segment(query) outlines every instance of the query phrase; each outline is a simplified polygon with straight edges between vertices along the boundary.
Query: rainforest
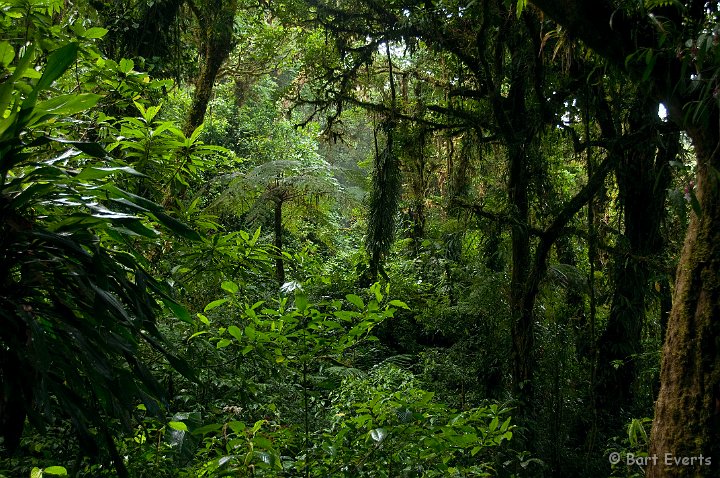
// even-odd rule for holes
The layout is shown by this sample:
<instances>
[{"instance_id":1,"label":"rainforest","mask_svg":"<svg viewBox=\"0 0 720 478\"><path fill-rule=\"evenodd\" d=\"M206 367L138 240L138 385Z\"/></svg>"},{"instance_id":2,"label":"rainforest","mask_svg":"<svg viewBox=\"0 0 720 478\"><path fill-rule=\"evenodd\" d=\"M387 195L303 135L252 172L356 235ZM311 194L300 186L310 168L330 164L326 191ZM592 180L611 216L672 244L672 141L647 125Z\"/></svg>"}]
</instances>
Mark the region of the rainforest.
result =
<instances>
[{"instance_id":1,"label":"rainforest","mask_svg":"<svg viewBox=\"0 0 720 478\"><path fill-rule=\"evenodd\" d=\"M720 477L720 1L694 0L0 0L0 477L182 477Z\"/></svg>"}]
</instances>

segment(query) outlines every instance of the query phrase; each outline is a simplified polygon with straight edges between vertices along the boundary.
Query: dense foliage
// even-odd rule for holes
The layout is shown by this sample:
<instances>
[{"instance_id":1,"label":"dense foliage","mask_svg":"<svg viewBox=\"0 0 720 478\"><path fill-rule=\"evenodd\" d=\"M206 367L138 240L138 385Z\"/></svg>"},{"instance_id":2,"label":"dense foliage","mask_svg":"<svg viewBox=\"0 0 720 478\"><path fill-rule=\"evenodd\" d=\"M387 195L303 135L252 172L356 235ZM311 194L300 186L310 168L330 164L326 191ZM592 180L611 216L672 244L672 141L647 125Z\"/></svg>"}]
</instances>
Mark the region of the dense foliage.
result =
<instances>
[{"instance_id":1,"label":"dense foliage","mask_svg":"<svg viewBox=\"0 0 720 478\"><path fill-rule=\"evenodd\" d=\"M716 319L720 306L717 279L720 209L717 2L635 2L475 1L332 1L158 0L147 2L0 0L0 476L156 477L279 476L331 477L612 476L711 476L720 466L717 405L720 401ZM705 454L713 459L687 467L653 466L652 457L670 452L681 458ZM609 19L609 30L588 20L593 16Z\"/></svg>"}]
</instances>

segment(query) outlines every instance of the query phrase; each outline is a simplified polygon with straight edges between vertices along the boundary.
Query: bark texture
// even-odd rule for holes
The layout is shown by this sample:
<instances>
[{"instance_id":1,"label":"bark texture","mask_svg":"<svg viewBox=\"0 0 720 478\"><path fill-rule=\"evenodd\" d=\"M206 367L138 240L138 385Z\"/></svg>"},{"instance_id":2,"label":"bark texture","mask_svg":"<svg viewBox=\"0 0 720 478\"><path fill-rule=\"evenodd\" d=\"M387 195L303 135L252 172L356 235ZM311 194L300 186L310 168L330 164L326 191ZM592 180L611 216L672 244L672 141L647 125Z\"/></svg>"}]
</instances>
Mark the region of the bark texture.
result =
<instances>
[{"instance_id":1,"label":"bark texture","mask_svg":"<svg viewBox=\"0 0 720 478\"><path fill-rule=\"evenodd\" d=\"M204 0L193 6L193 10L196 16L200 27L201 39L200 50L201 54L200 65L200 71L197 78L191 106L184 128L185 135L189 135L199 126L203 123L208 104L211 98L214 84L221 67L228 57L233 47L233 25L238 4L237 0Z\"/></svg>"},{"instance_id":2,"label":"bark texture","mask_svg":"<svg viewBox=\"0 0 720 478\"><path fill-rule=\"evenodd\" d=\"M718 179L720 160L718 153L717 118L714 114L715 128L688 129L698 155L697 192L701 215L692 218L678 267L672 311L668 322L661 369L661 386L656 405L651 438L650 456L658 456L657 462L648 468L647 476L651 478L672 477L720 476L720 185ZM694 459L691 464L677 463L673 459Z\"/></svg>"},{"instance_id":3,"label":"bark texture","mask_svg":"<svg viewBox=\"0 0 720 478\"><path fill-rule=\"evenodd\" d=\"M697 195L699 214L692 218L685 240L676 276L673 305L667 327L662 356L660 393L656 402L649 454L658 459L650 461L646 471L647 477L699 477L720 476L720 180L720 126L718 104L714 98L702 97L708 93L692 87L692 80L686 68L687 57L670 48L659 54L656 67L646 76L644 65L624 61L628 56L642 48L657 48L656 30L645 16L633 19L627 16L611 1L549 0L533 0L534 4L567 29L570 35L580 39L630 77L641 83L645 81L657 98L665 103L672 120L686 130L694 145L697 157ZM668 9L662 17L673 24L675 37L669 41L683 49L687 39L693 40L705 24L708 11L705 1L693 0L685 2L684 9ZM706 109L698 110L705 103Z\"/></svg>"}]
</instances>

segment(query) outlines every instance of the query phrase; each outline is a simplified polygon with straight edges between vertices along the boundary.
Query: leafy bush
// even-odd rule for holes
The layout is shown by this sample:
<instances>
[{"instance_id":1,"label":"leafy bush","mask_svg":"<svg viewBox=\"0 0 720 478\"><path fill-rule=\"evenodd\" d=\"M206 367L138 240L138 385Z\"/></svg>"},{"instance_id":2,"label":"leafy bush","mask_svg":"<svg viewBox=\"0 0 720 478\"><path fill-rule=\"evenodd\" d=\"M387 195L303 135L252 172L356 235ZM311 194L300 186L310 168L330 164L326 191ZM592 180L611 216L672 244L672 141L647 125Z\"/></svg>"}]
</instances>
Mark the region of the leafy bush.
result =
<instances>
[{"instance_id":1,"label":"leafy bush","mask_svg":"<svg viewBox=\"0 0 720 478\"><path fill-rule=\"evenodd\" d=\"M345 380L342 387L332 395L332 420L330 428L325 431L323 444L317 447L318 463L313 465L314 476L383 477L408 476L438 477L449 476L491 476L496 474L492 466L494 449L512 439L514 427L511 423L510 410L494 404L460 412L434 400L434 393L421 389L412 373L389 364L373 369L364 379L350 378Z\"/></svg>"}]
</instances>

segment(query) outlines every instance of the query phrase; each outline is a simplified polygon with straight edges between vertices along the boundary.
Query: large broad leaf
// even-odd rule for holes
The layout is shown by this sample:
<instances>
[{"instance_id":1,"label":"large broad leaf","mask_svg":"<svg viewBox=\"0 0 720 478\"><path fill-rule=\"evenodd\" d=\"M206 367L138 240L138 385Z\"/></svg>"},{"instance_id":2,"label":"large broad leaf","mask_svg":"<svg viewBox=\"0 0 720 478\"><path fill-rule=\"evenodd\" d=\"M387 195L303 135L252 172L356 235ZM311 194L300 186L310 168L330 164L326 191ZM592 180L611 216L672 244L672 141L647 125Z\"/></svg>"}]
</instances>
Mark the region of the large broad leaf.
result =
<instances>
[{"instance_id":1,"label":"large broad leaf","mask_svg":"<svg viewBox=\"0 0 720 478\"><path fill-rule=\"evenodd\" d=\"M78 43L72 42L52 52L49 56L41 78L38 82L36 88L39 90L47 89L56 80L77 60L77 56L79 49Z\"/></svg>"},{"instance_id":2,"label":"large broad leaf","mask_svg":"<svg viewBox=\"0 0 720 478\"><path fill-rule=\"evenodd\" d=\"M54 81L58 79L77 59L79 47L77 43L70 43L54 51L49 55L42 75L35 87L22 104L21 110L29 110L33 109L36 103L39 92L40 92L50 87Z\"/></svg>"},{"instance_id":3,"label":"large broad leaf","mask_svg":"<svg viewBox=\"0 0 720 478\"><path fill-rule=\"evenodd\" d=\"M9 66L15 57L15 51L13 47L6 41L2 41L0 44L0 65L5 67Z\"/></svg>"},{"instance_id":4,"label":"large broad leaf","mask_svg":"<svg viewBox=\"0 0 720 478\"><path fill-rule=\"evenodd\" d=\"M195 323L194 322L186 308L180 304L173 300L169 298L164 298L163 302L175 315L179 319L184 322L191 324Z\"/></svg>"},{"instance_id":5,"label":"large broad leaf","mask_svg":"<svg viewBox=\"0 0 720 478\"><path fill-rule=\"evenodd\" d=\"M74 178L78 180L89 180L100 179L120 172L130 174L136 176L145 176L129 166L104 167L92 166L84 169Z\"/></svg>"},{"instance_id":6,"label":"large broad leaf","mask_svg":"<svg viewBox=\"0 0 720 478\"><path fill-rule=\"evenodd\" d=\"M28 115L24 120L27 126L32 126L57 116L70 116L87 110L95 105L102 96L85 92L85 94L70 94L57 96L51 99L37 103L32 113Z\"/></svg>"},{"instance_id":7,"label":"large broad leaf","mask_svg":"<svg viewBox=\"0 0 720 478\"><path fill-rule=\"evenodd\" d=\"M15 85L18 80L30 66L30 62L34 59L35 53L35 49L33 45L29 45L25 50L24 54L17 63L14 71L10 78L0 84L0 118L4 115L5 111L10 107L11 98L15 90ZM5 140L4 134L15 121L17 116L16 114L11 114L0 123L0 140Z\"/></svg>"},{"instance_id":8,"label":"large broad leaf","mask_svg":"<svg viewBox=\"0 0 720 478\"><path fill-rule=\"evenodd\" d=\"M123 204L130 207L137 207L149 212L158 222L176 234L184 238L194 241L200 241L201 237L197 232L185 224L164 212L161 206L147 199L116 187L110 184L103 185L103 190L107 191L110 195L110 199L116 202L124 198Z\"/></svg>"},{"instance_id":9,"label":"large broad leaf","mask_svg":"<svg viewBox=\"0 0 720 478\"><path fill-rule=\"evenodd\" d=\"M92 142L88 142L72 140L62 138L48 137L47 139L54 142L71 145L86 154L93 157L98 158L105 158L107 155L107 153L103 147L98 143Z\"/></svg>"}]
</instances>

